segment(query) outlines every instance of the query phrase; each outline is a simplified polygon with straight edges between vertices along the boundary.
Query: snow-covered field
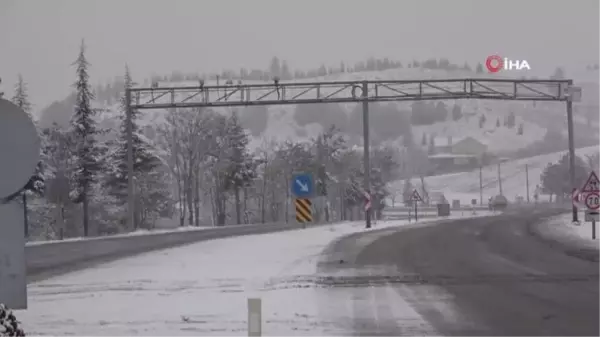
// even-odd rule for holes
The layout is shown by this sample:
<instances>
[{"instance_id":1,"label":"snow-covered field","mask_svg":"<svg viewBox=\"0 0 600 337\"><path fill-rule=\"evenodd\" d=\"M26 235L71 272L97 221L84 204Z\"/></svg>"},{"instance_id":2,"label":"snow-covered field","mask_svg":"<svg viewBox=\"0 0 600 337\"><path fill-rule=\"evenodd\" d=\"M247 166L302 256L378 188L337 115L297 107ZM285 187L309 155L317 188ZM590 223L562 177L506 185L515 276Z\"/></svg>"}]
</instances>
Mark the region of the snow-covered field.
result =
<instances>
[{"instance_id":1,"label":"snow-covered field","mask_svg":"<svg viewBox=\"0 0 600 337\"><path fill-rule=\"evenodd\" d=\"M526 201L527 190L525 165L528 165L529 187L531 201L537 185L540 185L540 178L541 174L548 163L556 163L567 151L553 153L502 163L500 167L503 193L510 201L514 201L516 195L523 196ZM436 191L443 192L448 200L457 199L463 204L470 204L471 199L479 200L479 169L474 171L440 175L425 178L425 184L429 191ZM484 204L489 197L499 194L497 166L493 165L482 168L483 194ZM590 155L599 151L599 146L593 146L576 150L576 154L584 159L586 155ZM399 181L391 184L391 190L396 196L397 200L401 200L403 182ZM413 179L412 186L420 186L418 179ZM541 194L539 198L545 198Z\"/></svg>"},{"instance_id":2,"label":"snow-covered field","mask_svg":"<svg viewBox=\"0 0 600 337\"><path fill-rule=\"evenodd\" d=\"M263 334L268 335L348 335L352 333L353 307L362 307L367 312L377 310L379 296L395 296L392 310L397 319L401 319L422 329L426 322L395 292L366 288L353 291L342 289L323 289L296 280L317 274L317 263L324 248L334 240L348 234L365 231L362 221L295 231L221 239L135 256L28 285L29 310L16 312L28 335L247 335L247 298L260 297L263 303ZM406 221L378 222L373 229L406 225Z\"/></svg>"}]
</instances>

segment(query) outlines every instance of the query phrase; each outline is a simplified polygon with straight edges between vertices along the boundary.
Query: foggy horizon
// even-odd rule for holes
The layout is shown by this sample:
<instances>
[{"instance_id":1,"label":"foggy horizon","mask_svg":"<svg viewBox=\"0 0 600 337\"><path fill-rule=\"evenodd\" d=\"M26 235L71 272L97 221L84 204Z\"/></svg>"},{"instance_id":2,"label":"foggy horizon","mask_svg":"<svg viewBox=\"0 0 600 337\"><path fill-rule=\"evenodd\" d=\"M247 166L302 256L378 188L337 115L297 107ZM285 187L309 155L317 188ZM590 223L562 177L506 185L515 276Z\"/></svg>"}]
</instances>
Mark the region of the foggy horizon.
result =
<instances>
[{"instance_id":1,"label":"foggy horizon","mask_svg":"<svg viewBox=\"0 0 600 337\"><path fill-rule=\"evenodd\" d=\"M194 1L182 0L167 2L151 0L107 1L102 2L65 0L46 1L22 0L2 0L0 4L0 43L3 47L0 75L2 79L2 90L10 96L19 72L28 84L35 114L53 101L63 99L71 90L76 75L72 62L76 59L81 39L85 40L92 84L106 83L123 74L126 63L138 82L155 74L167 74L173 71L208 73L244 67L266 69L273 55L287 61L292 69L316 68L322 64L337 66L340 61L351 63L371 57L386 57L404 62L444 57L457 64L468 62L472 67L492 54L529 61L532 67L531 76L549 77L556 67L564 67L568 76L598 61L598 1L581 0L570 4L537 1L519 2L510 0L499 6L497 2L467 0L443 1L379 1L367 6L357 1L327 1L279 2L271 0L258 0L250 2L228 1Z\"/></svg>"}]
</instances>

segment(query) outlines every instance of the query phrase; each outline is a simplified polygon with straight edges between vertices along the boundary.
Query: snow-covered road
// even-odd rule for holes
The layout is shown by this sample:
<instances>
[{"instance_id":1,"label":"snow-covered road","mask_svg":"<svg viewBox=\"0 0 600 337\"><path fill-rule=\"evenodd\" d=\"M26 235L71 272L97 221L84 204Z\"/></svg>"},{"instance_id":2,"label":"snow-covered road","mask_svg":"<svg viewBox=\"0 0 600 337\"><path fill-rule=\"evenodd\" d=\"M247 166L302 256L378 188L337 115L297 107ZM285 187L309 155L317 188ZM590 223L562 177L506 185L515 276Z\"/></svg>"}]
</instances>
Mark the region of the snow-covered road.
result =
<instances>
[{"instance_id":1,"label":"snow-covered road","mask_svg":"<svg viewBox=\"0 0 600 337\"><path fill-rule=\"evenodd\" d=\"M320 288L292 280L315 275L322 251L334 240L348 234L365 231L363 222L354 222L302 230L215 240L149 253L127 258L29 285L29 310L17 312L28 334L35 335L247 335L247 298L260 297L263 303L263 335L351 335L356 319L357 307L368 313L380 313L381 298L397 304L385 309L394 317L422 327L427 323L395 292L380 288L369 288L351 293L343 289ZM378 222L372 230L405 225L405 221ZM388 296L397 296L393 301Z\"/></svg>"}]
</instances>

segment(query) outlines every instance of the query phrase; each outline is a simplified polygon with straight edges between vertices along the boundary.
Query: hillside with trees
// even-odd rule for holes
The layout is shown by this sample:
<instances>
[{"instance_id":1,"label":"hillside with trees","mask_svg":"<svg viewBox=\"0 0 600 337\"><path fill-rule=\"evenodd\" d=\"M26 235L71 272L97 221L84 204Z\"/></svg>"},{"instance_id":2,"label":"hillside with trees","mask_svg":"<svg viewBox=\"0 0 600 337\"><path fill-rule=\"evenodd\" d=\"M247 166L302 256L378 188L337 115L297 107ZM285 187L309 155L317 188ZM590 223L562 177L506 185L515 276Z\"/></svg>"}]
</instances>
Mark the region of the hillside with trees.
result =
<instances>
[{"instance_id":1,"label":"hillside with trees","mask_svg":"<svg viewBox=\"0 0 600 337\"><path fill-rule=\"evenodd\" d=\"M89 70L92 65L86 60L86 47L82 41L74 71L75 92L73 96L74 105L67 125L38 126L43 146L39 169L26 187L12 197L27 200L28 240L61 239L71 237L107 235L152 228L165 223L171 226L222 226L242 224L294 221L290 181L294 172L311 172L315 178L318 194L328 201L316 210L317 220L352 220L362 218L364 200L362 184L364 174L362 151L348 142L347 132L361 129L360 112L357 108L344 119L339 119L340 112L334 104L328 107L329 123L317 136L301 141L264 141L257 148L250 148L249 142L253 129L243 124L254 123L259 126L265 122L266 109L251 108L252 118L243 116L238 110L225 115L207 108L173 110L166 117L164 123L150 129L141 126L139 111L133 110L128 120L122 90L111 98L118 106L119 117L112 127L106 128L97 121L99 111L91 104L99 93L90 86ZM382 130L376 138L380 144L373 147L370 172L375 216L380 216L385 205L389 182L405 178L420 170L414 164L427 165L414 159L425 154L408 140L403 148L383 145L384 140L400 135L410 140L410 112L398 112L394 105L378 105L373 108L381 117L373 117L373 124ZM134 155L134 209L134 224L128 222L127 122L132 124L132 151ZM27 111L30 106L25 79L20 79L12 100ZM125 66L122 89L136 84ZM403 126L399 129L390 127L385 118L390 118ZM319 105L305 114L319 115Z\"/></svg>"}]
</instances>

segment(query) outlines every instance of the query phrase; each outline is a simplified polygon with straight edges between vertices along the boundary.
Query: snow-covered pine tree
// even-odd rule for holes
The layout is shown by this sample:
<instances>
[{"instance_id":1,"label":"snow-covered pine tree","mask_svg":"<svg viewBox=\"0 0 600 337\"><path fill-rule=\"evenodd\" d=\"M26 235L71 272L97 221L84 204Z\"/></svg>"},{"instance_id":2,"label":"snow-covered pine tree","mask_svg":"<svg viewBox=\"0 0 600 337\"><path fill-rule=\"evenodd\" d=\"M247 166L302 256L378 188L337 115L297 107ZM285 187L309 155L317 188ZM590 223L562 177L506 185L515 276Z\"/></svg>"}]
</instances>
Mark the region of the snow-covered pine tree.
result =
<instances>
[{"instance_id":1,"label":"snow-covered pine tree","mask_svg":"<svg viewBox=\"0 0 600 337\"><path fill-rule=\"evenodd\" d=\"M40 148L40 160L37 165L34 174L23 188L23 192L22 196L23 200L23 205L27 213L28 206L27 203L27 195L33 193L40 196L43 193L45 185L44 172L44 156L43 135L38 131L38 135L42 141L42 145ZM26 83L20 73L15 87L15 92L12 98L12 102L26 112L35 124L35 121L31 113L32 106L30 102ZM29 237L29 224L26 216L25 223L25 236Z\"/></svg>"},{"instance_id":2,"label":"snow-covered pine tree","mask_svg":"<svg viewBox=\"0 0 600 337\"><path fill-rule=\"evenodd\" d=\"M226 190L233 190L235 199L236 215L237 224L242 224L242 218L240 192L242 188L248 184L256 175L256 169L255 164L250 155L248 149L249 138L245 130L240 123L236 112L228 119L227 128L227 150L228 154L227 159L227 167L224 186Z\"/></svg>"},{"instance_id":3,"label":"snow-covered pine tree","mask_svg":"<svg viewBox=\"0 0 600 337\"><path fill-rule=\"evenodd\" d=\"M85 56L85 43L82 39L79 55L74 64L76 68L77 79L74 85L76 92L76 103L74 109L74 114L71 120L71 126L76 142L75 155L76 167L72 179L73 187L71 193L72 200L76 203L82 203L83 207L83 233L85 237L89 234L89 202L92 186L97 180L97 175L102 169L102 164L99 159L101 150L97 143L96 137L99 132L95 118L96 110L91 107L91 103L94 98L89 82L88 66L90 65Z\"/></svg>"},{"instance_id":4,"label":"snow-covered pine tree","mask_svg":"<svg viewBox=\"0 0 600 337\"><path fill-rule=\"evenodd\" d=\"M15 93L12 98L12 102L26 112L37 127L37 123L31 114L31 110L32 106L30 102L26 83L19 73L17 83L15 86ZM39 132L37 133L42 141L42 145L40 148L40 161L33 176L27 184L24 189L39 194L43 193L44 186L43 167L43 161L44 156L43 145L43 135Z\"/></svg>"},{"instance_id":5,"label":"snow-covered pine tree","mask_svg":"<svg viewBox=\"0 0 600 337\"><path fill-rule=\"evenodd\" d=\"M156 171L159 167L161 162L153 153L150 145L142 134L138 122L138 110L132 109L130 114L132 130L132 145L134 161L134 177L139 184L143 184L143 186L137 186L139 191L145 194L150 194L157 198L159 190L166 191L165 179L148 179L150 177L156 177L160 173ZM109 170L108 179L109 193L115 198L118 207L122 208L127 204L128 170L128 160L127 153L128 147L127 140L128 122L127 107L124 92L120 100L120 134L115 148L111 155L110 162L112 166ZM140 199L136 203L141 209L136 209L136 220L132 229L136 229L145 218L146 211L143 205L149 205L151 199L147 199L149 195L139 195ZM124 88L130 88L135 85L132 79L128 66L125 66Z\"/></svg>"}]
</instances>

